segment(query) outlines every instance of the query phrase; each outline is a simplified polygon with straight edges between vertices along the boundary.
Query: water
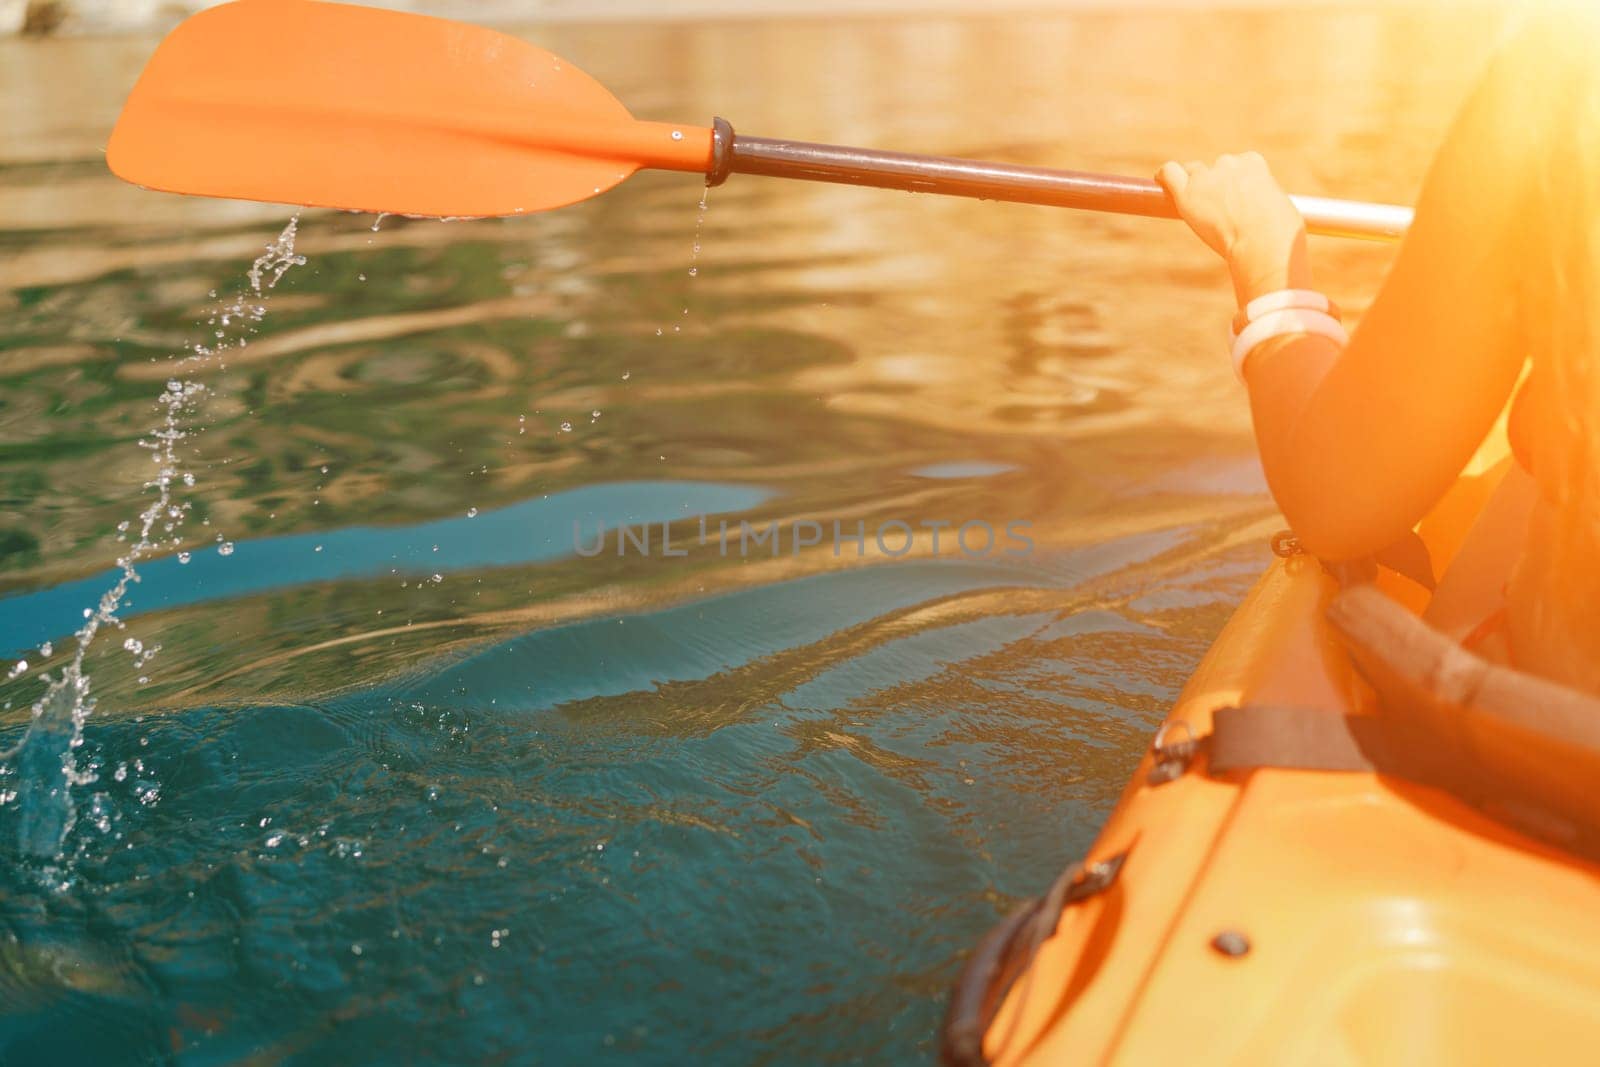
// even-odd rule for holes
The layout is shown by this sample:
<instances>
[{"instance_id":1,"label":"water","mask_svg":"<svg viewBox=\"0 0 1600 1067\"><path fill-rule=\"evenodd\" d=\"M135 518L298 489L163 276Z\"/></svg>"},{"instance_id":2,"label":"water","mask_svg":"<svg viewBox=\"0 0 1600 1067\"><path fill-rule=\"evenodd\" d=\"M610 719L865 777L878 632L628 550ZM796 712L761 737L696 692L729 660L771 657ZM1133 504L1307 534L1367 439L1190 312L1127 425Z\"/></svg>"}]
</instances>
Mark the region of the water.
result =
<instances>
[{"instance_id":1,"label":"water","mask_svg":"<svg viewBox=\"0 0 1600 1067\"><path fill-rule=\"evenodd\" d=\"M1091 841L1160 716L1256 572L1277 524L1250 453L1247 416L1222 350L1229 299L1220 270L1178 226L736 176L699 223L692 177L650 174L570 211L506 221L437 223L307 212L295 247L309 262L284 276L255 335L204 375L203 431L177 442L188 509L119 606L125 627L83 654L95 706L74 752L76 810L59 859L15 814L58 810L19 798L0 810L0 1058L18 1062L573 1062L928 1062L945 989L966 949L1021 896L1038 892ZM1462 14L1105 14L545 28L528 35L581 63L648 119L729 114L745 132L1123 172L1249 146L1264 149L1295 191L1405 202L1492 32ZM0 687L0 749L20 741L49 674L61 678L81 648L70 636L129 554L116 527L148 505L150 408L194 344L213 344L213 299L286 224L285 208L156 197L110 180L98 151L150 40L0 42L0 654L29 666ZM1318 241L1318 278L1345 309L1361 311L1391 252ZM969 522L994 529L994 549L969 554L956 537ZM778 537L721 548L719 524ZM1033 550L1005 554L1016 521ZM54 755L19 778L48 781Z\"/></svg>"},{"instance_id":2,"label":"water","mask_svg":"<svg viewBox=\"0 0 1600 1067\"><path fill-rule=\"evenodd\" d=\"M118 541L126 541L130 526L136 526L136 539L116 561L114 572L103 577L96 606L82 609L83 625L46 631L49 636L73 631L73 652L55 676L40 675L45 690L31 705L32 720L20 741L0 756L13 787L0 794L0 800L12 804L9 821L15 826L17 850L30 857L58 860L75 820L75 792L95 784L96 774L79 766L75 751L82 743L84 726L94 708L91 681L83 665L101 629L122 624L118 613L131 585L141 580L136 566L148 557L183 543L182 526L190 507L178 487L194 485L194 474L183 469L185 446L208 389L199 381L171 378L155 403L161 420L139 443L157 466L156 475L142 484L149 500L135 521L118 524ZM179 366L194 370L220 366L229 348L243 348L262 320L271 291L289 269L305 261L293 251L298 219L293 219L250 265L247 290L216 310L208 321L214 340L195 344ZM161 648L130 637L122 643L135 668L143 669ZM20 659L8 674L11 681L26 674L27 662ZM234 548L218 534L218 553L229 556ZM48 640L39 643L40 654L48 658L54 647Z\"/></svg>"}]
</instances>

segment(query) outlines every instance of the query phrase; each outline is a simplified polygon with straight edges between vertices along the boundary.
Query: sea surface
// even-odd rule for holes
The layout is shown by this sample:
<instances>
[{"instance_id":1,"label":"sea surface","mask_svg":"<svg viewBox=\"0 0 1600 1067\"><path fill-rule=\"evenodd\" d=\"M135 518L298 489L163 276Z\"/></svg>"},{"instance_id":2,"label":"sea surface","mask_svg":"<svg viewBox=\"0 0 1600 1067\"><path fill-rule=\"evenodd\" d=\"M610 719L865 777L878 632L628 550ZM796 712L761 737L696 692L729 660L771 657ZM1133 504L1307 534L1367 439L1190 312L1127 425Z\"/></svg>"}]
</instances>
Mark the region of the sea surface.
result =
<instances>
[{"instance_id":1,"label":"sea surface","mask_svg":"<svg viewBox=\"0 0 1600 1067\"><path fill-rule=\"evenodd\" d=\"M0 750L13 749L140 533L170 381L204 386L180 411L166 508L126 598L82 658L93 710L66 762L14 753L0 769L0 1053L4 1063L930 1063L948 986L972 944L1088 846L1161 717L1255 575L1280 525L1252 454L1247 408L1223 352L1231 299L1221 267L1179 224L739 176L708 194L688 175L644 174L594 201L544 216L445 223L308 211L297 218L294 266L259 300L245 274L294 211L141 192L107 175L101 147L153 37L0 42L0 670ZM543 25L515 30L592 72L642 117L706 123L716 113L754 134L1145 175L1163 161L1259 148L1294 192L1410 203L1434 146L1495 37L1492 16L1384 11L1106 13ZM1353 316L1367 306L1393 248L1316 240L1317 279Z\"/></svg>"}]
</instances>

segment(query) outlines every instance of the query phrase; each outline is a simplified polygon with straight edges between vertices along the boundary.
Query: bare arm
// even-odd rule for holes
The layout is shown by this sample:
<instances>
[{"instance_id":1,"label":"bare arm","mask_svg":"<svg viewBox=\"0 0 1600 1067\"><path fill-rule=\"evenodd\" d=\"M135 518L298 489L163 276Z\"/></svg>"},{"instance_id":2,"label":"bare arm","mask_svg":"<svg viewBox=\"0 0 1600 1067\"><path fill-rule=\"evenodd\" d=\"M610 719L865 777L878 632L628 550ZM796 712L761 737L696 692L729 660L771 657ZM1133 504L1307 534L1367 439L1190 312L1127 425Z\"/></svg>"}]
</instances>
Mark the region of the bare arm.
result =
<instances>
[{"instance_id":1,"label":"bare arm","mask_svg":"<svg viewBox=\"0 0 1600 1067\"><path fill-rule=\"evenodd\" d=\"M1257 349L1245 366L1253 417L1267 479L1279 506L1309 550L1329 560L1357 558L1386 547L1414 525L1450 486L1505 404L1526 355L1518 342L1516 241L1532 139L1524 95L1509 84L1504 62L1497 64L1458 118L1428 176L1413 227L1384 286L1345 351L1325 338L1302 335L1275 339ZM1227 259L1241 303L1275 289L1312 287L1302 223L1258 156L1224 157L1211 167L1168 164L1159 175L1198 234Z\"/></svg>"}]
</instances>

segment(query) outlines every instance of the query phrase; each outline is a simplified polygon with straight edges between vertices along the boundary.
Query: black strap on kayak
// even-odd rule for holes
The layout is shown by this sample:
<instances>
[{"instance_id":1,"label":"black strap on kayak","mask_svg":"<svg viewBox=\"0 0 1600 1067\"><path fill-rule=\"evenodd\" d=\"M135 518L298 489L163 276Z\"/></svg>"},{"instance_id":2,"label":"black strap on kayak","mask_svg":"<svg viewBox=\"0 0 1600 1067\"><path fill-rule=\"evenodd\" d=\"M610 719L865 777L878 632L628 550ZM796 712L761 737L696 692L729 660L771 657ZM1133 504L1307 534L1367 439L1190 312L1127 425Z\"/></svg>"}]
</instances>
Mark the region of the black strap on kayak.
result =
<instances>
[{"instance_id":1,"label":"black strap on kayak","mask_svg":"<svg viewBox=\"0 0 1600 1067\"><path fill-rule=\"evenodd\" d=\"M940 1059L944 1067L989 1067L983 1048L985 1037L1014 983L1029 967L1040 945L1054 932L1066 907L1101 893L1115 883L1129 852L1125 851L1093 865L1075 863L1058 877L1046 894L1019 907L984 938L965 963L953 989L942 1030Z\"/></svg>"},{"instance_id":2,"label":"black strap on kayak","mask_svg":"<svg viewBox=\"0 0 1600 1067\"><path fill-rule=\"evenodd\" d=\"M1218 775L1264 768L1321 771L1367 772L1393 775L1431 785L1455 787L1464 784L1459 763L1446 752L1431 749L1425 744L1400 744L1383 721L1374 715L1341 716L1322 709L1271 705L1248 705L1215 710L1209 744L1209 772Z\"/></svg>"},{"instance_id":3,"label":"black strap on kayak","mask_svg":"<svg viewBox=\"0 0 1600 1067\"><path fill-rule=\"evenodd\" d=\"M1376 715L1339 716L1322 709L1286 706L1250 705L1217 709L1213 715L1213 732L1206 739L1209 772L1219 776L1265 769L1375 773L1442 790L1517 831L1593 861L1600 861L1600 826L1488 771L1450 744L1439 745L1429 738L1398 738L1394 728Z\"/></svg>"},{"instance_id":4,"label":"black strap on kayak","mask_svg":"<svg viewBox=\"0 0 1600 1067\"><path fill-rule=\"evenodd\" d=\"M1256 706L1217 711L1208 743L1211 772L1219 774L1262 768L1377 772L1445 790L1516 829L1594 859L1600 856L1600 799L1593 784L1600 779L1600 698L1484 660L1465 649L1371 586L1357 586L1339 594L1328 613L1358 669L1379 695L1377 715L1340 716L1316 709Z\"/></svg>"}]
</instances>

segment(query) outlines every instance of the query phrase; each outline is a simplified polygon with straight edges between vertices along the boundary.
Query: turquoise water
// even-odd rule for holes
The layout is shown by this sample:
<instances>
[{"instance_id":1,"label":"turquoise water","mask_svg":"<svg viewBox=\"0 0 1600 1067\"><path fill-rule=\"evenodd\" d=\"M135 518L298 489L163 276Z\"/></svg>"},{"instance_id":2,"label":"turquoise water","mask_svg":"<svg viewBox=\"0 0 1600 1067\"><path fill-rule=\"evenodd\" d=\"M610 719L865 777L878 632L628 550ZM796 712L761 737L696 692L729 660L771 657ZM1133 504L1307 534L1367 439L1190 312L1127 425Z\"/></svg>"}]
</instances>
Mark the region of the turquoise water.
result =
<instances>
[{"instance_id":1,"label":"turquoise water","mask_svg":"<svg viewBox=\"0 0 1600 1067\"><path fill-rule=\"evenodd\" d=\"M664 482L637 482L584 486L485 512L400 526L376 527L358 526L232 542L226 554L208 549L156 558L140 566L140 589L117 613L124 621L144 612L249 595L291 586L378 575L405 575L416 578L561 558L590 552L604 532L626 526L633 530L675 521L686 514L710 516L749 510L769 494L750 486ZM84 605L93 603L118 577L115 569L0 600L0 646L15 656L76 629Z\"/></svg>"},{"instance_id":2,"label":"turquoise water","mask_svg":"<svg viewBox=\"0 0 1600 1067\"><path fill-rule=\"evenodd\" d=\"M948 983L981 933L1086 848L1163 713L1256 573L1278 523L1251 455L1247 415L1220 347L1229 301L1218 267L1176 226L742 178L712 192L691 279L699 188L679 175L643 175L595 202L541 218L444 224L307 212L290 269L248 345L203 372L178 364L290 212L143 194L105 176L98 149L151 40L0 42L0 653L21 667L0 691L0 751L22 741L33 703L77 651L70 633L118 575L119 527L149 503L147 438L169 378L191 373L210 390L185 423L183 513L83 662L95 704L73 761L73 819L58 848L32 848L65 789L56 749L26 748L0 771L0 1061L24 1063L930 1062ZM587 67L648 118L727 114L747 132L1138 173L1162 161L1260 146L1296 191L1405 202L1489 38L1489 19L1326 11L1316 15L1106 14L543 27L523 32ZM1359 314L1392 252L1327 241L1317 245L1319 277L1341 305Z\"/></svg>"}]
</instances>

